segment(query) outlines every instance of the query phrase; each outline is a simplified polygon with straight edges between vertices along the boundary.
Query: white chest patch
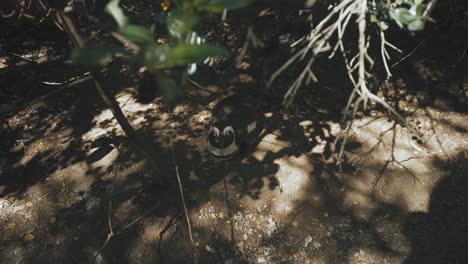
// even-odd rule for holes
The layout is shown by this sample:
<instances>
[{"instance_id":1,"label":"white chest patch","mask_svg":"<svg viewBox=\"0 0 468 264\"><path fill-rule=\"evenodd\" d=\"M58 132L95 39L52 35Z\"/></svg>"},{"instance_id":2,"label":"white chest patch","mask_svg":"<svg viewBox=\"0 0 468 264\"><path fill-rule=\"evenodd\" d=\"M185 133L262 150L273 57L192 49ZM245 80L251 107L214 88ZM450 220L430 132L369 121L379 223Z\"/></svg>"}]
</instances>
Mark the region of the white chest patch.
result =
<instances>
[{"instance_id":1,"label":"white chest patch","mask_svg":"<svg viewBox=\"0 0 468 264\"><path fill-rule=\"evenodd\" d=\"M238 147L235 143L234 141L233 143L226 147L221 149L213 146L214 145L208 144L208 150L212 155L220 157L225 157L230 156L237 152L239 148Z\"/></svg>"}]
</instances>

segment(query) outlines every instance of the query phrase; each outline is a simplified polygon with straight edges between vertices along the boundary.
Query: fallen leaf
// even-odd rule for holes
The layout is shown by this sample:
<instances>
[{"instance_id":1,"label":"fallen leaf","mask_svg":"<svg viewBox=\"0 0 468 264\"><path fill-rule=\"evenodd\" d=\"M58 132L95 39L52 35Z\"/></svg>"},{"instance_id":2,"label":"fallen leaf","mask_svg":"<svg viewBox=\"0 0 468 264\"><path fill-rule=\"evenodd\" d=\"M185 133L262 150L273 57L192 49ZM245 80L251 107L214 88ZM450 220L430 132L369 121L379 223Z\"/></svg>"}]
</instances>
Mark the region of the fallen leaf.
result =
<instances>
[{"instance_id":1,"label":"fallen leaf","mask_svg":"<svg viewBox=\"0 0 468 264\"><path fill-rule=\"evenodd\" d=\"M293 227L298 227L298 223L299 224L297 220L294 220L292 223Z\"/></svg>"},{"instance_id":2,"label":"fallen leaf","mask_svg":"<svg viewBox=\"0 0 468 264\"><path fill-rule=\"evenodd\" d=\"M27 241L32 241L34 238L35 237L31 234L29 233L25 235L24 240Z\"/></svg>"}]
</instances>

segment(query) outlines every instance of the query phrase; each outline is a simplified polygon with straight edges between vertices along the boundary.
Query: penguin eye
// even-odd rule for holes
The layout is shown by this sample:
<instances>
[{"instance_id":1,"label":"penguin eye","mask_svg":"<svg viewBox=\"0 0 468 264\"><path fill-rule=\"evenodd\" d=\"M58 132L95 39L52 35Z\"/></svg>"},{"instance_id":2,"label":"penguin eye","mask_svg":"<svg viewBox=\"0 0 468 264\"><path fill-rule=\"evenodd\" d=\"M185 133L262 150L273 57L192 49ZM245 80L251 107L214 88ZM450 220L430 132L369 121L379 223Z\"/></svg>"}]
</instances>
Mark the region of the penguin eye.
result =
<instances>
[{"instance_id":1,"label":"penguin eye","mask_svg":"<svg viewBox=\"0 0 468 264\"><path fill-rule=\"evenodd\" d=\"M210 127L208 134L214 133L212 134L216 137L218 137L220 133L220 132L218 128L214 127Z\"/></svg>"},{"instance_id":2,"label":"penguin eye","mask_svg":"<svg viewBox=\"0 0 468 264\"><path fill-rule=\"evenodd\" d=\"M230 133L234 134L234 130L233 130L232 126L226 126L228 127L224 128L223 133L223 135L228 135Z\"/></svg>"}]
</instances>

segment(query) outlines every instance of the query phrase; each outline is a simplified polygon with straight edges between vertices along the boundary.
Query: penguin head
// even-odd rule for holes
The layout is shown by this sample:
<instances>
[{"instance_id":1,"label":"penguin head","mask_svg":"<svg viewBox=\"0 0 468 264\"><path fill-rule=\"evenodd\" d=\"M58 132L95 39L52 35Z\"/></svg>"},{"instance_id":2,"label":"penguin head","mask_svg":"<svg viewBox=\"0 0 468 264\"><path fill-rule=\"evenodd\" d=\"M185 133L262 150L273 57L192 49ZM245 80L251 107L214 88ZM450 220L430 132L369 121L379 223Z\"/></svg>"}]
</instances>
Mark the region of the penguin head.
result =
<instances>
[{"instance_id":1,"label":"penguin head","mask_svg":"<svg viewBox=\"0 0 468 264\"><path fill-rule=\"evenodd\" d=\"M238 147L236 143L236 132L232 125L222 122L218 122L211 124L208 134L208 151L213 155L219 157L229 157L233 155L238 151Z\"/></svg>"}]
</instances>

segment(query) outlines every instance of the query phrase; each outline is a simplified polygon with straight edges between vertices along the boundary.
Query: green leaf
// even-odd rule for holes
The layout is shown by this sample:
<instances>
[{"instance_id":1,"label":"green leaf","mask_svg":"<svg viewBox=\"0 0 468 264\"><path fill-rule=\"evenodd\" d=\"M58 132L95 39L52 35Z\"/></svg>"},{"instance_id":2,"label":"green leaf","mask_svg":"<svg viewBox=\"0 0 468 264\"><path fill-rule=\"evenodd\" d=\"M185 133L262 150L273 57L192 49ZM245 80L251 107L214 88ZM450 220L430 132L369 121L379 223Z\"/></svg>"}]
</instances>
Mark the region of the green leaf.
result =
<instances>
[{"instance_id":1,"label":"green leaf","mask_svg":"<svg viewBox=\"0 0 468 264\"><path fill-rule=\"evenodd\" d=\"M229 10L233 10L241 8L246 6L250 4L251 0L195 0L194 4L195 4L196 8L200 10L212 12L216 13L218 12L222 12L225 8Z\"/></svg>"},{"instance_id":2,"label":"green leaf","mask_svg":"<svg viewBox=\"0 0 468 264\"><path fill-rule=\"evenodd\" d=\"M199 19L199 17L193 14L190 14L186 12L172 12L168 14L167 19L167 26L170 34L175 37L180 38L181 38L188 32L192 30L194 26L198 23Z\"/></svg>"},{"instance_id":3,"label":"green leaf","mask_svg":"<svg viewBox=\"0 0 468 264\"><path fill-rule=\"evenodd\" d=\"M79 49L74 49L71 54L70 57L73 63L78 64L84 66L93 66L102 65L109 61L112 57L112 53L110 50L101 48L83 48Z\"/></svg>"},{"instance_id":4,"label":"green leaf","mask_svg":"<svg viewBox=\"0 0 468 264\"><path fill-rule=\"evenodd\" d=\"M171 65L186 65L190 63L198 63L204 61L207 57L214 56L225 56L227 52L222 48L211 44L204 43L194 46L185 44L177 46L171 49L170 50L167 59L167 63Z\"/></svg>"},{"instance_id":5,"label":"green leaf","mask_svg":"<svg viewBox=\"0 0 468 264\"><path fill-rule=\"evenodd\" d=\"M84 47L86 48L74 49L72 52L70 58L74 64L78 64L84 66L95 66L102 65L106 63L111 59L113 55L113 51L109 48L98 48Z\"/></svg>"},{"instance_id":6,"label":"green leaf","mask_svg":"<svg viewBox=\"0 0 468 264\"><path fill-rule=\"evenodd\" d=\"M411 31L420 31L424 29L425 25L424 21L421 19L419 18L412 21L412 22L408 24L408 29Z\"/></svg>"},{"instance_id":7,"label":"green leaf","mask_svg":"<svg viewBox=\"0 0 468 264\"><path fill-rule=\"evenodd\" d=\"M382 31L383 31L387 30L389 26L388 25L386 22L382 21L380 21L379 26Z\"/></svg>"},{"instance_id":8,"label":"green leaf","mask_svg":"<svg viewBox=\"0 0 468 264\"><path fill-rule=\"evenodd\" d=\"M109 1L105 8L105 11L113 17L117 23L119 27L122 27L128 23L128 19L123 12L119 5L120 4L120 0L113 0Z\"/></svg>"},{"instance_id":9,"label":"green leaf","mask_svg":"<svg viewBox=\"0 0 468 264\"><path fill-rule=\"evenodd\" d=\"M162 93L166 102L171 102L175 100L177 98L182 95L182 90L180 86L178 86L175 80L165 74L159 74L158 76L157 74L157 79L158 87Z\"/></svg>"},{"instance_id":10,"label":"green leaf","mask_svg":"<svg viewBox=\"0 0 468 264\"><path fill-rule=\"evenodd\" d=\"M421 15L423 12L425 8L425 5L421 4L417 4L415 5L410 9L413 9L414 9L414 13L417 15ZM411 13L412 10L410 10Z\"/></svg>"},{"instance_id":11,"label":"green leaf","mask_svg":"<svg viewBox=\"0 0 468 264\"><path fill-rule=\"evenodd\" d=\"M128 40L137 44L148 45L153 44L154 41L153 36L153 31L150 29L142 26L131 24L126 24L119 29L119 33L123 36Z\"/></svg>"},{"instance_id":12,"label":"green leaf","mask_svg":"<svg viewBox=\"0 0 468 264\"><path fill-rule=\"evenodd\" d=\"M395 11L396 17L398 21L404 24L408 24L416 18L414 16L410 14L409 10L406 8L396 8Z\"/></svg>"},{"instance_id":13,"label":"green leaf","mask_svg":"<svg viewBox=\"0 0 468 264\"><path fill-rule=\"evenodd\" d=\"M167 61L169 51L169 47L164 47L148 46L144 51L144 62L147 67L152 71L156 71L157 66L163 64L165 64Z\"/></svg>"}]
</instances>

